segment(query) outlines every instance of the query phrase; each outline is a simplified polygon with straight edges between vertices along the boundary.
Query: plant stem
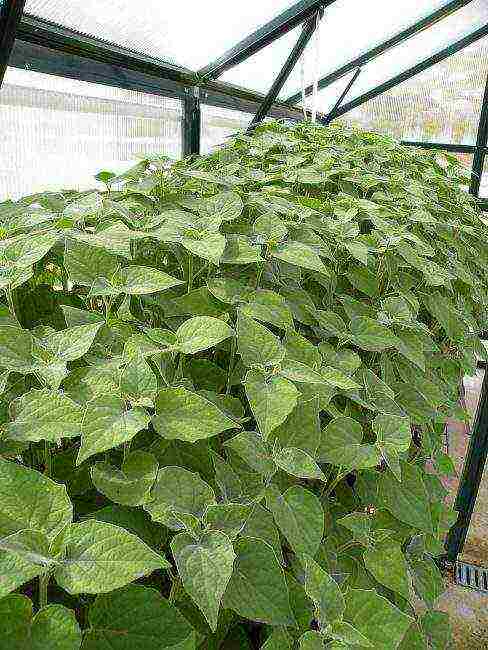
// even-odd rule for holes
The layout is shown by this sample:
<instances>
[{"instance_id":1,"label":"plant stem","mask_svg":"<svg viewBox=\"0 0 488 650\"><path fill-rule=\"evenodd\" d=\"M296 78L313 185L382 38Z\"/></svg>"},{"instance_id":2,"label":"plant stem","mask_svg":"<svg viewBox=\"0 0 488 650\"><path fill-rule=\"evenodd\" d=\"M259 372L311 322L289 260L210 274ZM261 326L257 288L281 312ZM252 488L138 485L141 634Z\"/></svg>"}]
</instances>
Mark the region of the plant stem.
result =
<instances>
[{"instance_id":1,"label":"plant stem","mask_svg":"<svg viewBox=\"0 0 488 650\"><path fill-rule=\"evenodd\" d=\"M180 589L180 579L177 577L175 577L172 582L172 584L168 600L170 603L174 603L176 600L178 593Z\"/></svg>"},{"instance_id":2,"label":"plant stem","mask_svg":"<svg viewBox=\"0 0 488 650\"><path fill-rule=\"evenodd\" d=\"M128 441L123 444L123 462L125 462L127 457L130 452L131 441Z\"/></svg>"},{"instance_id":3,"label":"plant stem","mask_svg":"<svg viewBox=\"0 0 488 650\"><path fill-rule=\"evenodd\" d=\"M45 465L44 473L45 475L50 476L52 471L52 460L50 450L50 444L46 439L44 442L44 467Z\"/></svg>"},{"instance_id":4,"label":"plant stem","mask_svg":"<svg viewBox=\"0 0 488 650\"><path fill-rule=\"evenodd\" d=\"M11 289L6 289L6 295L8 307L10 312L14 318L18 321L15 310L15 306L13 298L13 294Z\"/></svg>"},{"instance_id":5,"label":"plant stem","mask_svg":"<svg viewBox=\"0 0 488 650\"><path fill-rule=\"evenodd\" d=\"M189 294L192 289L193 279L193 256L189 253L188 260L188 273L187 294L188 292Z\"/></svg>"},{"instance_id":6,"label":"plant stem","mask_svg":"<svg viewBox=\"0 0 488 650\"><path fill-rule=\"evenodd\" d=\"M231 346L229 363L228 370L226 389L226 394L228 395L230 393L231 387L232 376L234 368L234 364L236 348L236 338L234 337L231 341Z\"/></svg>"},{"instance_id":7,"label":"plant stem","mask_svg":"<svg viewBox=\"0 0 488 650\"><path fill-rule=\"evenodd\" d=\"M39 578L39 607L40 609L47 606L48 600L48 585L50 580L50 576L49 571L45 573L40 575Z\"/></svg>"},{"instance_id":8,"label":"plant stem","mask_svg":"<svg viewBox=\"0 0 488 650\"><path fill-rule=\"evenodd\" d=\"M329 496L332 492L343 479L347 474L347 472L343 472L339 471L336 477L332 482L327 488L326 492L326 496Z\"/></svg>"}]
</instances>

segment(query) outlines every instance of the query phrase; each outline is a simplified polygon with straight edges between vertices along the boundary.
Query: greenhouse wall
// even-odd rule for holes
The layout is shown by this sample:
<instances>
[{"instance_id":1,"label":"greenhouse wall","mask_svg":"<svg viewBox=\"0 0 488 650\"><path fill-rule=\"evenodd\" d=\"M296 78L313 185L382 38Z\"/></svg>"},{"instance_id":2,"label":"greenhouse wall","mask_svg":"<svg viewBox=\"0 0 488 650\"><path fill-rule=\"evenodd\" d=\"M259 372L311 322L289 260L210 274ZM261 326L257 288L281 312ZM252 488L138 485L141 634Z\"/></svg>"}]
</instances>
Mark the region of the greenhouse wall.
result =
<instances>
[{"instance_id":1,"label":"greenhouse wall","mask_svg":"<svg viewBox=\"0 0 488 650\"><path fill-rule=\"evenodd\" d=\"M173 158L181 157L182 139L182 104L180 100L22 70L9 68L0 95L0 131L2 135L2 149L0 171L0 199L13 198L48 189L55 190L64 188L87 189L96 185L93 176L102 169L121 171L131 165L137 157L148 153L161 152Z\"/></svg>"}]
</instances>

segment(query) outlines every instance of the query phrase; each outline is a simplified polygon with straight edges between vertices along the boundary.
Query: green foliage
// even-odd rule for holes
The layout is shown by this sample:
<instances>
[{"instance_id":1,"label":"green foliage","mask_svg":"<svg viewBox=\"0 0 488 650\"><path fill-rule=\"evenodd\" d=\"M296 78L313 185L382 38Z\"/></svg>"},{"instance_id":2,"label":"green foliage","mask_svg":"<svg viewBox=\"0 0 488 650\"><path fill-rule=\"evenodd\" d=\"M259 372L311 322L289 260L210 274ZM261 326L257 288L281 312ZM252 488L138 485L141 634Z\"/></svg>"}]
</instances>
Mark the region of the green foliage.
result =
<instances>
[{"instance_id":1,"label":"green foliage","mask_svg":"<svg viewBox=\"0 0 488 650\"><path fill-rule=\"evenodd\" d=\"M400 146L388 138L341 127L269 124L248 135L239 135L211 156L172 163L157 155L142 161L122 176L101 172L106 191L47 193L1 204L0 287L6 299L0 306L0 649L91 650L261 648L268 650L446 647L449 623L434 607L444 584L434 560L453 517L440 479L454 469L442 446L446 419L461 416L457 393L461 376L475 372L477 356L486 354L476 332L487 328L488 235L475 203L462 189L462 171L452 158Z\"/></svg>"}]
</instances>

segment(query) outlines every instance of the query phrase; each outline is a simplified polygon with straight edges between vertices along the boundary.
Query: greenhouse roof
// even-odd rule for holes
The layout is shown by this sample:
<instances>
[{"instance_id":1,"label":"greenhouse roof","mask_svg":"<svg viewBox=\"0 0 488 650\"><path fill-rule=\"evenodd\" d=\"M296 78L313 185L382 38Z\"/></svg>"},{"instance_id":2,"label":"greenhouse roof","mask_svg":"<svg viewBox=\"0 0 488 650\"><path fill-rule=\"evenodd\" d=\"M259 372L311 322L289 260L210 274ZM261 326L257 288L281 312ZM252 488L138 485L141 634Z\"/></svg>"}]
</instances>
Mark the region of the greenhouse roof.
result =
<instances>
[{"instance_id":1,"label":"greenhouse roof","mask_svg":"<svg viewBox=\"0 0 488 650\"><path fill-rule=\"evenodd\" d=\"M268 92L299 37L304 21L313 19L318 10L323 11L320 27L306 45L302 65L294 65L275 98L292 106L301 103L303 84L310 90L314 79L318 77L321 90L319 104L325 113L341 94L357 68L361 65L361 72L348 92L347 101L353 101L415 68L457 43L468 44L486 33L488 18L488 3L484 0L370 0L303 0L294 3L287 0L249 1L237 4L223 0L178 3L147 0L142 5L124 0L108 0L101 4L96 0L26 0L18 39L34 42L37 33L40 43L60 48L61 39L83 37L85 48L96 43L116 47L119 51L166 71L168 78L204 86L218 79L222 90L229 84L257 96Z\"/></svg>"},{"instance_id":2,"label":"greenhouse roof","mask_svg":"<svg viewBox=\"0 0 488 650\"><path fill-rule=\"evenodd\" d=\"M199 104L255 115L251 126L268 116L299 119L317 109L317 118L324 123L352 111L479 41L488 36L488 0L281 0L234 2L223 0L172 2L152 0L136 3L125 0L69 0L0 0L0 84L7 66L32 73L44 73L64 79L173 98L184 102L183 153L199 152ZM480 177L486 146L480 134L479 142L474 138L445 141L452 151L479 154L475 173ZM472 95L472 103L480 112L482 87L470 81L462 91ZM486 74L482 55L475 59L481 78ZM24 83L36 83L35 78L24 73ZM413 123L409 129L414 133L418 127ZM468 74L466 63L460 74Z\"/></svg>"}]
</instances>

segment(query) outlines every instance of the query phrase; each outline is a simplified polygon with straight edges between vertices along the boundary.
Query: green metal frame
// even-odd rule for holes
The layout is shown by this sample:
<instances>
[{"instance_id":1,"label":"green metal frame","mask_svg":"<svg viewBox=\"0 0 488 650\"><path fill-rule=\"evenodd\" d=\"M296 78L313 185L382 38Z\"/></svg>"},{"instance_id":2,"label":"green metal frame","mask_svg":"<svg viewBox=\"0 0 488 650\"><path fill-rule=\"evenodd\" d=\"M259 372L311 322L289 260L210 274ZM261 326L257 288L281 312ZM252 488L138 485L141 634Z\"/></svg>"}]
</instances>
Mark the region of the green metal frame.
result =
<instances>
[{"instance_id":1,"label":"green metal frame","mask_svg":"<svg viewBox=\"0 0 488 650\"><path fill-rule=\"evenodd\" d=\"M2 84L3 80L9 60L25 5L25 0L3 0L0 4L0 89Z\"/></svg>"},{"instance_id":2,"label":"green metal frame","mask_svg":"<svg viewBox=\"0 0 488 650\"><path fill-rule=\"evenodd\" d=\"M431 27L439 21L473 1L474 0L453 0L442 7L438 9L424 18L415 22L408 27L398 32L393 36L384 42L379 44L355 58L351 60L336 70L321 78L318 83L318 88L322 89L359 67L362 67L386 51L405 41L409 38ZM287 98L286 102L292 105L296 104L301 98L301 91ZM312 92L314 86L310 85L305 89L305 94L308 95Z\"/></svg>"},{"instance_id":3,"label":"green metal frame","mask_svg":"<svg viewBox=\"0 0 488 650\"><path fill-rule=\"evenodd\" d=\"M323 8L319 8L311 17L306 20L301 33L295 45L289 55L281 70L250 124L247 131L250 131L258 125L265 118L287 80L289 76L305 49L316 29L318 21L323 17Z\"/></svg>"},{"instance_id":4,"label":"green metal frame","mask_svg":"<svg viewBox=\"0 0 488 650\"><path fill-rule=\"evenodd\" d=\"M336 0L301 0L283 12L234 46L222 55L198 71L200 78L205 79L215 79L223 74L228 69L235 66L262 49L312 16L316 14L317 10L333 4Z\"/></svg>"},{"instance_id":5,"label":"green metal frame","mask_svg":"<svg viewBox=\"0 0 488 650\"><path fill-rule=\"evenodd\" d=\"M484 163L486 154L486 150L488 135L488 75L487 77L484 92L482 106L478 128L476 148L474 155L470 189L471 194L475 196L479 196L479 192Z\"/></svg>"}]
</instances>

